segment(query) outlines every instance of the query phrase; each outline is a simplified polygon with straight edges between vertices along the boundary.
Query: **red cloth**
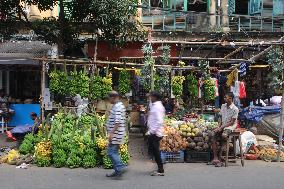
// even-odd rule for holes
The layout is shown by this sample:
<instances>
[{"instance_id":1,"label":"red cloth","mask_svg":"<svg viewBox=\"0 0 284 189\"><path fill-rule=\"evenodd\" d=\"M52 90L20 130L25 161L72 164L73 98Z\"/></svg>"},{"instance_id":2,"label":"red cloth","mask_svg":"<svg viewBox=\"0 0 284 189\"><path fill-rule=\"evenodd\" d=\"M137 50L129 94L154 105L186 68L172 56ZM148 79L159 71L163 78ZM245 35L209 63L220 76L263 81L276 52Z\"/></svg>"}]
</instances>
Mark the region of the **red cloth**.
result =
<instances>
[{"instance_id":1,"label":"red cloth","mask_svg":"<svg viewBox=\"0 0 284 189\"><path fill-rule=\"evenodd\" d=\"M246 98L246 90L245 83L244 82L240 82L239 84L239 88L240 92L239 90L240 93L239 96L240 94L239 98L241 99Z\"/></svg>"}]
</instances>

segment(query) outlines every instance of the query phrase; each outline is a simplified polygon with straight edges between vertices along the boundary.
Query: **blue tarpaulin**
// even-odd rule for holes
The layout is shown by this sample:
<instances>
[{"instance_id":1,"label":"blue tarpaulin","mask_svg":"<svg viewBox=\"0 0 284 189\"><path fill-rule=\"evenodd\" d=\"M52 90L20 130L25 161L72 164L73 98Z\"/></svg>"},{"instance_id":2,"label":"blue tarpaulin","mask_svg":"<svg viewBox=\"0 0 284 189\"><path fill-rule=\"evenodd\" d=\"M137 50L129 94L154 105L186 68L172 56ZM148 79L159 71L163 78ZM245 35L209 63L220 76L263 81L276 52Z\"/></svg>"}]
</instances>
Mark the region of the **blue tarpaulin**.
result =
<instances>
[{"instance_id":1,"label":"blue tarpaulin","mask_svg":"<svg viewBox=\"0 0 284 189\"><path fill-rule=\"evenodd\" d=\"M281 109L281 107L279 106L268 106L264 107L256 106L251 106L244 109L240 112L240 119L244 121L249 121L257 123L259 123L264 115L271 114L273 114L280 113Z\"/></svg>"}]
</instances>

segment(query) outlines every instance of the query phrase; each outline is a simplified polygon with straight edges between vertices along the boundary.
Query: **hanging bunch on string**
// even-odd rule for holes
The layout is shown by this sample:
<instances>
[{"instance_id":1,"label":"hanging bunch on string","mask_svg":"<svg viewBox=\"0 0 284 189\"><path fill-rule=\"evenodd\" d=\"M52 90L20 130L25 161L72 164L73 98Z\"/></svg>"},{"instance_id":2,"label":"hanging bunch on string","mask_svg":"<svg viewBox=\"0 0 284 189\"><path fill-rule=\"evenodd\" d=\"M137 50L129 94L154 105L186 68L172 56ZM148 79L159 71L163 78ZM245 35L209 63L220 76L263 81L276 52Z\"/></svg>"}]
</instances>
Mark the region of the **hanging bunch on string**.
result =
<instances>
[{"instance_id":1,"label":"hanging bunch on string","mask_svg":"<svg viewBox=\"0 0 284 189\"><path fill-rule=\"evenodd\" d=\"M155 78L155 90L164 93L169 93L170 91L170 84L169 80L170 70L172 70L168 67L158 67L156 70L156 74L154 80ZM166 45L167 46L162 46L162 50L163 52L160 60L162 65L168 65L170 61L170 46Z\"/></svg>"},{"instance_id":2,"label":"hanging bunch on string","mask_svg":"<svg viewBox=\"0 0 284 189\"><path fill-rule=\"evenodd\" d=\"M98 99L102 99L106 97L111 90L112 92L112 74L109 74L104 77L98 76L93 76L91 79L91 87L90 85L91 91L91 99L95 100Z\"/></svg>"},{"instance_id":3,"label":"hanging bunch on string","mask_svg":"<svg viewBox=\"0 0 284 189\"><path fill-rule=\"evenodd\" d=\"M145 44L144 44L142 48L142 52L144 53L144 65L141 70L141 81L143 86L145 90L150 91L151 87L151 67L155 62L154 58L152 57L153 51L152 45L149 43Z\"/></svg>"},{"instance_id":4,"label":"hanging bunch on string","mask_svg":"<svg viewBox=\"0 0 284 189\"><path fill-rule=\"evenodd\" d=\"M270 83L269 82L269 87L273 90L281 90L282 88L283 80L282 71L283 73L284 55L284 48L279 46L280 47L275 47L269 51L267 57L267 61L270 66L272 71L268 76Z\"/></svg>"},{"instance_id":5,"label":"hanging bunch on string","mask_svg":"<svg viewBox=\"0 0 284 189\"><path fill-rule=\"evenodd\" d=\"M183 92L183 83L185 79L185 77L183 76L173 76L172 81L172 89L173 95L177 97L178 98L182 96Z\"/></svg>"},{"instance_id":6,"label":"hanging bunch on string","mask_svg":"<svg viewBox=\"0 0 284 189\"><path fill-rule=\"evenodd\" d=\"M204 98L206 102L210 102L214 100L215 98L215 85L214 81L209 78L209 79L204 80L203 82L203 86Z\"/></svg>"},{"instance_id":7,"label":"hanging bunch on string","mask_svg":"<svg viewBox=\"0 0 284 189\"><path fill-rule=\"evenodd\" d=\"M76 94L80 94L81 97L88 97L89 93L89 85L90 79L86 72L84 71L77 71L75 70L70 73L71 78L70 79L70 94L71 96L75 96Z\"/></svg>"},{"instance_id":8,"label":"hanging bunch on string","mask_svg":"<svg viewBox=\"0 0 284 189\"><path fill-rule=\"evenodd\" d=\"M130 74L127 70L124 69L120 71L119 74L119 79L118 90L120 94L124 95L129 92L130 92L131 88L130 83L130 79L131 75Z\"/></svg>"},{"instance_id":9,"label":"hanging bunch on string","mask_svg":"<svg viewBox=\"0 0 284 189\"><path fill-rule=\"evenodd\" d=\"M191 99L194 100L198 98L198 80L194 74L192 73L190 73L187 77L187 86L189 94Z\"/></svg>"},{"instance_id":10,"label":"hanging bunch on string","mask_svg":"<svg viewBox=\"0 0 284 189\"><path fill-rule=\"evenodd\" d=\"M69 93L68 83L69 83L67 72L64 72L59 70L55 70L51 72L50 71L49 76L50 80L49 87L52 92L62 95L65 95Z\"/></svg>"}]
</instances>

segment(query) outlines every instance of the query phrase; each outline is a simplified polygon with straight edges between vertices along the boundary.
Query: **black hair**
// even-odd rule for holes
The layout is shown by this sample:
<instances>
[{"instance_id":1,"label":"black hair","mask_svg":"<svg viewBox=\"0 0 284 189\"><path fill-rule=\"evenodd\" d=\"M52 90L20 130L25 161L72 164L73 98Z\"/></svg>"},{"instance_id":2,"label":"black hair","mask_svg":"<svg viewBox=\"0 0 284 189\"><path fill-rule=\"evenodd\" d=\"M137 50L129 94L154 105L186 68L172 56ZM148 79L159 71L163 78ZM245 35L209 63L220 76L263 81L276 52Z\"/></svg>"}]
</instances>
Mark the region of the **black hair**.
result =
<instances>
[{"instance_id":1,"label":"black hair","mask_svg":"<svg viewBox=\"0 0 284 189\"><path fill-rule=\"evenodd\" d=\"M232 101L234 99L234 95L233 92L229 92L225 95L227 96L231 98L232 98Z\"/></svg>"},{"instance_id":2,"label":"black hair","mask_svg":"<svg viewBox=\"0 0 284 189\"><path fill-rule=\"evenodd\" d=\"M114 91L111 91L108 95L110 98L115 97L119 97L120 96L118 92Z\"/></svg>"},{"instance_id":3,"label":"black hair","mask_svg":"<svg viewBox=\"0 0 284 189\"><path fill-rule=\"evenodd\" d=\"M154 97L158 100L161 100L162 97L161 96L158 92L154 91L153 90L150 94L150 96Z\"/></svg>"},{"instance_id":4,"label":"black hair","mask_svg":"<svg viewBox=\"0 0 284 189\"><path fill-rule=\"evenodd\" d=\"M37 113L33 112L32 112L29 114L33 117L37 117Z\"/></svg>"}]
</instances>

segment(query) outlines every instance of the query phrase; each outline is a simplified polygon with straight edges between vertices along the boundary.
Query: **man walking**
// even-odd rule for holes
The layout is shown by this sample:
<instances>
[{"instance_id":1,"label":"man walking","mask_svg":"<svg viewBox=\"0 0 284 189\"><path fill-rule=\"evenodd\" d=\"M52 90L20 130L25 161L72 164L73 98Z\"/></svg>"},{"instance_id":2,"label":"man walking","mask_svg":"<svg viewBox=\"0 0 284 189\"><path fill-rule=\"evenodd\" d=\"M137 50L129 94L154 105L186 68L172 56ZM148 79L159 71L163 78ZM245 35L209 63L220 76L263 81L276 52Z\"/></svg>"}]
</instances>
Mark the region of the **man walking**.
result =
<instances>
[{"instance_id":1,"label":"man walking","mask_svg":"<svg viewBox=\"0 0 284 189\"><path fill-rule=\"evenodd\" d=\"M110 177L118 177L122 176L122 174L126 172L126 167L121 160L119 153L119 149L120 145L124 143L125 135L126 114L126 110L124 105L123 104L119 99L119 95L116 91L112 91L109 95L109 100L112 105L113 103L113 106L110 112L107 123L106 124L108 135L109 144L107 149L107 153L113 164L114 172L105 176Z\"/></svg>"},{"instance_id":2,"label":"man walking","mask_svg":"<svg viewBox=\"0 0 284 189\"><path fill-rule=\"evenodd\" d=\"M152 153L154 157L158 167L158 170L152 173L151 176L164 176L164 170L160 152L160 140L162 139L163 135L163 126L165 114L165 109L163 105L162 106L161 98L160 94L156 92L152 92L150 93L150 97L152 104L148 115L148 119L149 137L148 143L149 141L149 147L152 151Z\"/></svg>"}]
</instances>

